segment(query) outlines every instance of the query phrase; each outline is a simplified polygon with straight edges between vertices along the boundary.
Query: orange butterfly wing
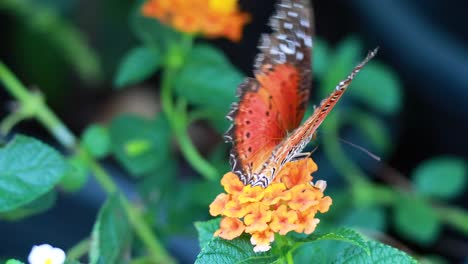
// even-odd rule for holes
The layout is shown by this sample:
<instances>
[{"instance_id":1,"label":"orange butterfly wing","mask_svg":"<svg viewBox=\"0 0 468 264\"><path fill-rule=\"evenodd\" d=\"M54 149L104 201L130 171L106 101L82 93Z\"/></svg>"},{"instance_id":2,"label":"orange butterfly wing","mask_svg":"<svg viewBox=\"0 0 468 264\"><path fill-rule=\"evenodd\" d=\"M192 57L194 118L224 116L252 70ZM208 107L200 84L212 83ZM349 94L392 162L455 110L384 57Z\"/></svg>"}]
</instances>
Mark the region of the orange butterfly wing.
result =
<instances>
[{"instance_id":1,"label":"orange butterfly wing","mask_svg":"<svg viewBox=\"0 0 468 264\"><path fill-rule=\"evenodd\" d=\"M245 184L251 183L254 172L259 171L270 158L277 145L284 140L288 133L296 128L300 123L304 114L308 99L311 80L311 47L312 43L311 10L307 1L291 0L282 0L277 7L277 11L270 22L274 32L269 35L264 35L259 46L261 52L257 57L255 65L255 79L251 78L246 79L238 88L239 102L234 104L228 118L233 121L233 125L225 135L226 140L233 143L230 158L231 165L233 170Z\"/></svg>"}]
</instances>

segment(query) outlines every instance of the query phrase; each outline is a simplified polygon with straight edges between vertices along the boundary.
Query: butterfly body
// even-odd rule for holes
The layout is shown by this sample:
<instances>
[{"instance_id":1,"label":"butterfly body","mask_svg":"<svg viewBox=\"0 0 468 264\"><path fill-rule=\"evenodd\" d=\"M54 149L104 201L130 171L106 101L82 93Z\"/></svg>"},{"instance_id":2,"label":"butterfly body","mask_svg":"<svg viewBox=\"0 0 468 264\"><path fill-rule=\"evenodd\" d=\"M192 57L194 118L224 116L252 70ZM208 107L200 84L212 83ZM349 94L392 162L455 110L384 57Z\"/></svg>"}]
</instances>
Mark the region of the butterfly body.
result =
<instances>
[{"instance_id":1,"label":"butterfly body","mask_svg":"<svg viewBox=\"0 0 468 264\"><path fill-rule=\"evenodd\" d=\"M233 171L244 184L266 187L270 184L276 175L286 163L298 157L302 157L301 152L311 139L317 129L345 91L358 71L375 55L375 51L369 54L367 58L352 71L348 78L338 84L332 94L321 102L312 115L300 126L307 105L311 84L312 12L308 2L304 0L281 0L277 6L277 10L270 22L274 32L269 35L263 35L259 45L260 53L256 58L254 74L256 78L247 78L238 88L239 102L232 105L232 109L227 118L234 123L225 135L225 139L233 144L230 156L230 161Z\"/></svg>"}]
</instances>

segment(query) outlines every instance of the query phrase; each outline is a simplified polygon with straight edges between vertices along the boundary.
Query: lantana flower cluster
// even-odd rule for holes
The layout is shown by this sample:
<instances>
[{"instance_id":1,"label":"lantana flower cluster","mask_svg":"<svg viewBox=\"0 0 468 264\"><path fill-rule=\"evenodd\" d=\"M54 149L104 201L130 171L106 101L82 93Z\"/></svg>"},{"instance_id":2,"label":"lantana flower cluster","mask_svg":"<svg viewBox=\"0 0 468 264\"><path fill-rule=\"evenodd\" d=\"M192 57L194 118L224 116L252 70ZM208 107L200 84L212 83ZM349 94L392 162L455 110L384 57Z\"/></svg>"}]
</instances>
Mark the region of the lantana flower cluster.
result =
<instances>
[{"instance_id":1,"label":"lantana flower cluster","mask_svg":"<svg viewBox=\"0 0 468 264\"><path fill-rule=\"evenodd\" d=\"M332 203L332 199L328 196L324 196L323 192L326 187L326 181L318 181L313 185L311 173L317 171L317 166L310 158L287 163L279 173L271 184L265 188L258 186L244 185L234 173L230 172L223 176L221 183L226 192L218 195L210 206L210 214L214 216L223 215L219 229L213 234L224 239L231 240L245 233L251 234L251 241L255 252L263 252L269 250L274 239L274 233L284 235L291 231L299 233L312 234L320 220L314 217L317 212L324 213L328 211Z\"/></svg>"},{"instance_id":2,"label":"lantana flower cluster","mask_svg":"<svg viewBox=\"0 0 468 264\"><path fill-rule=\"evenodd\" d=\"M183 32L190 34L201 34L209 38L225 37L233 41L239 41L242 36L242 30L245 24L250 21L250 16L246 13L240 12L236 0L149 0L143 6L142 13L145 16L157 19L161 22Z\"/></svg>"}]
</instances>

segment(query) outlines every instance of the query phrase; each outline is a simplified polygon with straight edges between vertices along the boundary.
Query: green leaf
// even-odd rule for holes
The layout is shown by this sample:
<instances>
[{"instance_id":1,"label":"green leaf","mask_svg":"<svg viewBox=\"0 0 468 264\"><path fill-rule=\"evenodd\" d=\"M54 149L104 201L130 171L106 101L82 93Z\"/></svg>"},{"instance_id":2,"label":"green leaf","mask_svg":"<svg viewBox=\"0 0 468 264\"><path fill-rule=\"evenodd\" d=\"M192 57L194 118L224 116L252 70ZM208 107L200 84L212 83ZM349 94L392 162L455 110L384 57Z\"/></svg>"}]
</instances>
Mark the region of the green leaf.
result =
<instances>
[{"instance_id":1,"label":"green leaf","mask_svg":"<svg viewBox=\"0 0 468 264\"><path fill-rule=\"evenodd\" d=\"M92 232L92 238L90 252L90 263L120 263L127 250L130 250L129 245L131 238L131 227L124 208L123 202L117 193L109 198L100 210Z\"/></svg>"},{"instance_id":2,"label":"green leaf","mask_svg":"<svg viewBox=\"0 0 468 264\"><path fill-rule=\"evenodd\" d=\"M364 251L368 252L369 250L368 246L367 245L367 239L365 239L362 235L355 231L351 229L347 228L340 228L331 232L321 235L314 235L308 236L308 238L301 240L304 241L312 241L333 240L341 241L353 244L354 245L363 249Z\"/></svg>"},{"instance_id":3,"label":"green leaf","mask_svg":"<svg viewBox=\"0 0 468 264\"><path fill-rule=\"evenodd\" d=\"M219 116L225 116L229 109L231 102L235 102L235 91L243 79L243 75L235 68L229 62L222 52L211 46L207 45L196 45L188 55L186 62L175 81L175 86L177 94L185 98L191 103L200 106L206 107L217 112Z\"/></svg>"},{"instance_id":4,"label":"green leaf","mask_svg":"<svg viewBox=\"0 0 468 264\"><path fill-rule=\"evenodd\" d=\"M357 227L364 228L367 230L385 230L387 225L387 220L386 222L387 217L385 212L383 208L379 207L361 207L357 208L350 209L348 214L344 216L341 225L352 227Z\"/></svg>"},{"instance_id":5,"label":"green leaf","mask_svg":"<svg viewBox=\"0 0 468 264\"><path fill-rule=\"evenodd\" d=\"M6 261L5 264L24 264L24 263L18 260L14 259L10 259Z\"/></svg>"},{"instance_id":6,"label":"green leaf","mask_svg":"<svg viewBox=\"0 0 468 264\"><path fill-rule=\"evenodd\" d=\"M460 208L452 207L439 207L438 210L438 214L441 219L446 223L457 229L462 232L466 235L468 235L468 212L465 210Z\"/></svg>"},{"instance_id":7,"label":"green leaf","mask_svg":"<svg viewBox=\"0 0 468 264\"><path fill-rule=\"evenodd\" d=\"M421 244L429 244L434 241L437 237L441 228L440 223L435 211L433 209L427 202L418 197L414 197L406 195L400 195L394 206L394 221L396 228L396 230L400 235L412 240Z\"/></svg>"},{"instance_id":8,"label":"green leaf","mask_svg":"<svg viewBox=\"0 0 468 264\"><path fill-rule=\"evenodd\" d=\"M319 38L314 39L313 56L313 64L312 68L313 70L314 78L320 79L327 73L330 62L331 52L329 45L323 40Z\"/></svg>"},{"instance_id":9,"label":"green leaf","mask_svg":"<svg viewBox=\"0 0 468 264\"><path fill-rule=\"evenodd\" d=\"M53 190L38 198L29 203L18 208L4 213L0 213L0 219L4 219L10 221L15 221L38 214L42 213L48 210L54 206L57 198L57 193Z\"/></svg>"},{"instance_id":10,"label":"green leaf","mask_svg":"<svg viewBox=\"0 0 468 264\"><path fill-rule=\"evenodd\" d=\"M359 130L368 141L375 146L377 151L384 154L388 152L391 145L391 138L389 133L384 123L379 119L377 117L366 112L355 109L353 109L345 113L346 122L352 125Z\"/></svg>"},{"instance_id":11,"label":"green leaf","mask_svg":"<svg viewBox=\"0 0 468 264\"><path fill-rule=\"evenodd\" d=\"M330 94L334 87L339 84L339 82L346 78L351 71L356 65L358 63L360 52L362 49L362 44L356 37L350 37L339 43L338 47L333 55L327 68L327 73L324 75L322 83L319 90L321 98L324 98Z\"/></svg>"},{"instance_id":12,"label":"green leaf","mask_svg":"<svg viewBox=\"0 0 468 264\"><path fill-rule=\"evenodd\" d=\"M161 203L166 194L173 192L177 183L176 182L177 171L178 165L176 160L168 156L164 162L162 166L144 176L138 183L138 190L141 197L145 203L149 210L154 212L162 209Z\"/></svg>"},{"instance_id":13,"label":"green leaf","mask_svg":"<svg viewBox=\"0 0 468 264\"><path fill-rule=\"evenodd\" d=\"M372 60L362 71L362 73L358 74L353 81L349 92L351 96L359 100L375 110L385 114L396 114L401 108L402 101L401 84L396 74L391 68L381 63Z\"/></svg>"},{"instance_id":14,"label":"green leaf","mask_svg":"<svg viewBox=\"0 0 468 264\"><path fill-rule=\"evenodd\" d=\"M69 260L67 259L64 264L80 264L82 263L76 260Z\"/></svg>"},{"instance_id":15,"label":"green leaf","mask_svg":"<svg viewBox=\"0 0 468 264\"><path fill-rule=\"evenodd\" d=\"M67 159L67 161L70 167L69 171L65 175L62 179L60 183L60 187L62 187L65 191L70 192L74 192L80 190L87 182L89 178L89 171L86 162L81 159L81 157L75 155Z\"/></svg>"},{"instance_id":16,"label":"green leaf","mask_svg":"<svg viewBox=\"0 0 468 264\"><path fill-rule=\"evenodd\" d=\"M153 18L144 17L141 12L141 5L138 5L136 9L132 13L130 19L130 23L132 30L140 41L141 41L147 46L153 47L157 48L160 52L160 54L166 54L172 45L179 43L182 38L182 34L163 24L158 21L157 19Z\"/></svg>"},{"instance_id":17,"label":"green leaf","mask_svg":"<svg viewBox=\"0 0 468 264\"><path fill-rule=\"evenodd\" d=\"M114 80L114 85L119 88L134 84L143 81L148 78L157 71L160 66L162 62L161 55L157 49L150 47L144 46L133 48L125 57L120 64L120 65Z\"/></svg>"},{"instance_id":18,"label":"green leaf","mask_svg":"<svg viewBox=\"0 0 468 264\"><path fill-rule=\"evenodd\" d=\"M109 129L112 142L113 152L118 160L135 176L140 176L145 173L152 171L161 166L169 155L170 147L170 131L169 126L165 118L161 114L154 120L147 120L141 117L130 115L122 115L112 121ZM140 152L133 151L135 142L145 142L149 147L139 148Z\"/></svg>"},{"instance_id":19,"label":"green leaf","mask_svg":"<svg viewBox=\"0 0 468 264\"><path fill-rule=\"evenodd\" d=\"M439 198L446 199L453 198L462 193L466 186L467 166L465 162L459 158L451 157L445 156L447 157L439 157L428 160L419 165L412 174L415 189L422 194Z\"/></svg>"},{"instance_id":20,"label":"green leaf","mask_svg":"<svg viewBox=\"0 0 468 264\"><path fill-rule=\"evenodd\" d=\"M368 241L366 246L370 249L370 254L361 248L355 247L349 247L345 250L339 255L337 257L333 263L336 264L367 264L391 264L395 263L404 264L408 263L412 264L416 264L417 261L405 253L397 249L381 243L374 241Z\"/></svg>"},{"instance_id":21,"label":"green leaf","mask_svg":"<svg viewBox=\"0 0 468 264\"><path fill-rule=\"evenodd\" d=\"M208 242L202 249L196 260L195 264L202 264L206 263L209 264L213 263L222 264L240 263L247 264L249 263L254 264L271 263L278 259L278 256L273 255L271 252L261 253L256 253L253 251L253 247L247 235L244 235L240 237L232 240L225 240L217 237Z\"/></svg>"},{"instance_id":22,"label":"green leaf","mask_svg":"<svg viewBox=\"0 0 468 264\"><path fill-rule=\"evenodd\" d=\"M8 144L0 150L0 212L10 211L19 207L25 205L47 193L58 183L65 174L69 168L63 158L57 151L35 139L26 136L18 135Z\"/></svg>"},{"instance_id":23,"label":"green leaf","mask_svg":"<svg viewBox=\"0 0 468 264\"><path fill-rule=\"evenodd\" d=\"M108 129L100 125L95 124L86 128L82 136L82 144L91 155L96 158L102 158L109 154L111 146L111 142L109 134Z\"/></svg>"},{"instance_id":24,"label":"green leaf","mask_svg":"<svg viewBox=\"0 0 468 264\"><path fill-rule=\"evenodd\" d=\"M201 248L203 249L212 239L213 241L213 235L215 231L219 229L221 218L218 218L203 222L195 222L195 226L197 230L200 247Z\"/></svg>"}]
</instances>

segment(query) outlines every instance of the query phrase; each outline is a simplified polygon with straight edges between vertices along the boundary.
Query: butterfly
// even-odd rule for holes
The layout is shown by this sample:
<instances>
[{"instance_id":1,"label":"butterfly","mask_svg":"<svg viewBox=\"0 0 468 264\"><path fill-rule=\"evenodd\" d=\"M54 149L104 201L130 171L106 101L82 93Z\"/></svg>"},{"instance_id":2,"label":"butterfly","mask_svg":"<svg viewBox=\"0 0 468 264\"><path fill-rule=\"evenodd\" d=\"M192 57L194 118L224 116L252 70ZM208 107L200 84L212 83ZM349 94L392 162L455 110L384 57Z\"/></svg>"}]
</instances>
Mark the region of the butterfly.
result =
<instances>
[{"instance_id":1,"label":"butterfly","mask_svg":"<svg viewBox=\"0 0 468 264\"><path fill-rule=\"evenodd\" d=\"M237 90L238 102L233 104L227 118L233 123L224 136L225 140L232 143L230 162L233 171L245 185L259 186L266 187L272 182L276 175L287 162L307 157L310 153L300 153L312 138L317 129L336 104L348 87L355 76L376 53L377 49L370 52L364 60L356 66L348 76L336 86L335 90L316 107L312 115L301 125L309 97L312 76L311 69L311 54L313 43L312 9L307 0L280 0L276 8L276 13L270 18L271 34L263 34L258 47L260 51L255 60L254 69L254 78L248 77L239 86Z\"/></svg>"}]
</instances>

